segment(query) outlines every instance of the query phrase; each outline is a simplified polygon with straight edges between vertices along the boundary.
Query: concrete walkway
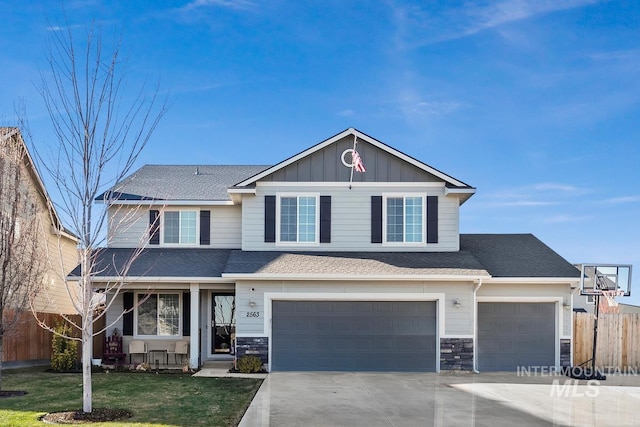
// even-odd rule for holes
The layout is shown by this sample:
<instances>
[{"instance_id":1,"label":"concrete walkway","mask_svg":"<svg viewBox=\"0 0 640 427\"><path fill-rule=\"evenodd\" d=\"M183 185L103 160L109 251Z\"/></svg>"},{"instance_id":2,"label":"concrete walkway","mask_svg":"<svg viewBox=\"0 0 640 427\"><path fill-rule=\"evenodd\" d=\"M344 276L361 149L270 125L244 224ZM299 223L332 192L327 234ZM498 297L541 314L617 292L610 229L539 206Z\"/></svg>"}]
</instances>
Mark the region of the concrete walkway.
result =
<instances>
[{"instance_id":1,"label":"concrete walkway","mask_svg":"<svg viewBox=\"0 0 640 427\"><path fill-rule=\"evenodd\" d=\"M640 422L637 409L640 405L640 377L611 377L599 384L573 380L562 376L541 376L523 377L505 373L472 374L347 373L283 372L270 374L261 387L240 423L240 427L273 426L372 426L492 426L637 426Z\"/></svg>"},{"instance_id":2,"label":"concrete walkway","mask_svg":"<svg viewBox=\"0 0 640 427\"><path fill-rule=\"evenodd\" d=\"M253 378L262 379L266 378L268 374L264 373L250 374L234 373L230 373L229 370L231 367L231 362L225 361L223 362L207 362L203 365L202 369L193 375L195 377L218 377L241 378Z\"/></svg>"}]
</instances>

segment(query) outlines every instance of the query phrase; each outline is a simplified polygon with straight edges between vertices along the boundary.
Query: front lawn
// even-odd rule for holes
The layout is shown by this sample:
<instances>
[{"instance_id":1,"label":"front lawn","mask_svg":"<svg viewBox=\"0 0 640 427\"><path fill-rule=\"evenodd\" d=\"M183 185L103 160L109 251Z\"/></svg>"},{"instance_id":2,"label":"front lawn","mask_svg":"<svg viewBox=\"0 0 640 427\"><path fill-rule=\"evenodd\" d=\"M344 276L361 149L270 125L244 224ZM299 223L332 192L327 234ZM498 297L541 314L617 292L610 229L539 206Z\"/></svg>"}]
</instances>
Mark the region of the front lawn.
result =
<instances>
[{"instance_id":1,"label":"front lawn","mask_svg":"<svg viewBox=\"0 0 640 427\"><path fill-rule=\"evenodd\" d=\"M127 409L133 413L133 417L124 421L88 424L84 426L234 426L239 422L262 381L257 379L227 378L205 378L179 374L158 374L134 372L102 373L93 373L93 408L107 407ZM37 418L48 412L82 409L82 374L63 374L47 372L42 368L8 370L3 372L3 390L22 390L28 392L25 396L0 399L0 426L41 426L46 425Z\"/></svg>"}]
</instances>

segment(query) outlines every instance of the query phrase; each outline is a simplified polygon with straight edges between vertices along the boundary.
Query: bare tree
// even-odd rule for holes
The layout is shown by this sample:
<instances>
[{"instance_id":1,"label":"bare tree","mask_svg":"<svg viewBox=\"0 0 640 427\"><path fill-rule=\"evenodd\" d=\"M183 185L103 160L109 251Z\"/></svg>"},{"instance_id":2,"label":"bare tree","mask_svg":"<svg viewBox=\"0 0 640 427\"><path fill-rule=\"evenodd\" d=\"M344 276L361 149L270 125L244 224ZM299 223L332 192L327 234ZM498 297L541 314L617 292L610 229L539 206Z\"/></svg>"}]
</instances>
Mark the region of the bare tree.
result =
<instances>
[{"instance_id":1,"label":"bare tree","mask_svg":"<svg viewBox=\"0 0 640 427\"><path fill-rule=\"evenodd\" d=\"M83 412L92 412L92 390L91 375L92 337L102 331L93 331L94 312L99 300L93 288L94 277L107 266L96 264L98 250L104 243L107 226L112 233L114 224L107 224L109 216L105 208L94 208L95 199L102 194L108 207L110 197L117 197L117 193L106 191L131 172L139 156L164 113L166 104L157 102L158 88L148 89L144 85L133 91L126 86L126 74L122 69L119 40L111 48L105 49L100 29L92 26L86 33L86 43L78 45L72 30L68 25L65 30L52 32L47 48L47 68L41 72L42 84L39 89L52 123L57 142L53 153L43 157L41 149L36 149L41 163L58 190L59 210L79 239L80 272L72 281L67 277L68 271L62 272L75 308L82 320L80 324L70 323L81 331L83 383ZM100 283L112 297L112 302L122 288L128 269L147 243L145 235L131 253L130 258L119 267L116 280L110 284ZM52 325L41 325L52 331Z\"/></svg>"},{"instance_id":2,"label":"bare tree","mask_svg":"<svg viewBox=\"0 0 640 427\"><path fill-rule=\"evenodd\" d=\"M2 356L4 348L4 338L16 330L22 314L29 312L30 304L43 287L46 267L46 251L42 216L48 217L48 209L41 204L36 189L37 185L29 174L30 163L24 143L17 128L2 127L0 131L0 389L2 389Z\"/></svg>"}]
</instances>

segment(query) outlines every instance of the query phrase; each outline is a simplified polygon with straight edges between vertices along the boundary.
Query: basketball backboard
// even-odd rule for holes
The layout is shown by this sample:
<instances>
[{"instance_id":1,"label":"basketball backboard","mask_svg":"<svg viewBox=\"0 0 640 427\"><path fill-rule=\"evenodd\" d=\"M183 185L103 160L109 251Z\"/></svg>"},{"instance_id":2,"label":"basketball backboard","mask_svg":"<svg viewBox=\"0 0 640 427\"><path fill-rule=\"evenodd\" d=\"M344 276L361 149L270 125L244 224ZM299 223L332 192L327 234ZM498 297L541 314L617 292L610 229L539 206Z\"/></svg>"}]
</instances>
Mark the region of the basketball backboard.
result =
<instances>
[{"instance_id":1,"label":"basketball backboard","mask_svg":"<svg viewBox=\"0 0 640 427\"><path fill-rule=\"evenodd\" d=\"M582 264L578 266L581 270L581 277L580 281L581 295L602 295L602 291L618 291L621 296L630 296L631 288L631 281L632 265L606 264Z\"/></svg>"}]
</instances>

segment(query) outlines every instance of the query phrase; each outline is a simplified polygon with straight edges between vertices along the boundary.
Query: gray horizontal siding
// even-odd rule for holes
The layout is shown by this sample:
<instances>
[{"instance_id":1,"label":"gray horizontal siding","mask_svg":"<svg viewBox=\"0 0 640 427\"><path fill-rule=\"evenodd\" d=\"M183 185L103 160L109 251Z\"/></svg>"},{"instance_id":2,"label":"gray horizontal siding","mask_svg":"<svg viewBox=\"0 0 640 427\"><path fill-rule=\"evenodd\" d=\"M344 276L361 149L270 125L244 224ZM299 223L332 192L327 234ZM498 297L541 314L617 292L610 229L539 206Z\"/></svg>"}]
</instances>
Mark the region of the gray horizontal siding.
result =
<instances>
[{"instance_id":1,"label":"gray horizontal siding","mask_svg":"<svg viewBox=\"0 0 640 427\"><path fill-rule=\"evenodd\" d=\"M124 205L126 206L110 207L109 212L109 221L110 227L108 235L108 246L116 248L123 247L137 247L148 231L149 221L149 207L142 208ZM240 249L242 239L242 229L241 206L165 206L167 210L181 209L194 210L211 210L210 245L204 246L209 248L232 249ZM160 209L163 207L157 206L151 209Z\"/></svg>"},{"instance_id":2,"label":"gray horizontal siding","mask_svg":"<svg viewBox=\"0 0 640 427\"><path fill-rule=\"evenodd\" d=\"M350 190L346 181L344 187L337 186L317 187L292 186L264 185L258 186L256 196L244 196L242 215L243 225L242 250L277 250L294 248L308 250L380 251L398 250L407 251L457 251L459 247L458 211L459 203L457 197L445 197L443 187L426 187L422 188L398 185L398 187L372 187L364 188L355 186ZM371 244L371 228L370 224L371 214L370 205L371 195L379 195L389 193L419 193L439 196L439 243L417 246L394 246L382 244ZM332 196L331 235L331 243L313 246L288 246L264 242L264 196L278 193L313 193Z\"/></svg>"}]
</instances>

